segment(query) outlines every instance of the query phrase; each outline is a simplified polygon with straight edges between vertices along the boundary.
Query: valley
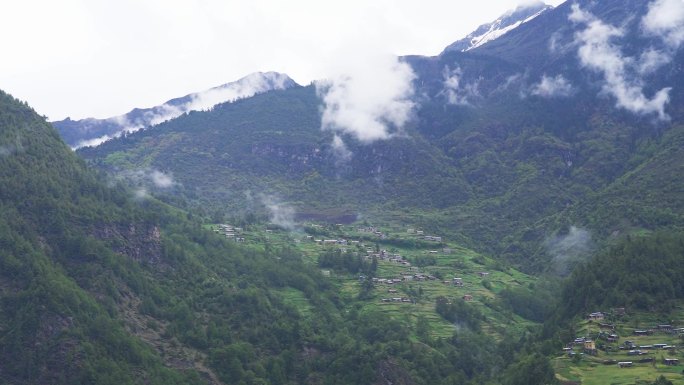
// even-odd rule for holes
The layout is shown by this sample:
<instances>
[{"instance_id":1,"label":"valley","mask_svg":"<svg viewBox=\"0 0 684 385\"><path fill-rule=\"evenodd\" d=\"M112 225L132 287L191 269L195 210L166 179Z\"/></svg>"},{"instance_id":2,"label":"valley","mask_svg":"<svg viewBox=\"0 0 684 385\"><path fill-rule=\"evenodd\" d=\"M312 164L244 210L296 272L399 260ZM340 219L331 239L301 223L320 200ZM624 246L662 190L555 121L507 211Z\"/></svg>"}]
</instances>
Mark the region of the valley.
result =
<instances>
[{"instance_id":1,"label":"valley","mask_svg":"<svg viewBox=\"0 0 684 385\"><path fill-rule=\"evenodd\" d=\"M519 338L543 318L544 307L535 309L536 314L513 307L505 296L511 293L532 297L537 279L452 242L443 241L440 237L424 235L422 230L401 225L376 227L361 223L349 225L305 223L295 232L272 226L254 225L228 232L230 238L249 248L264 249L292 248L301 254L304 262L320 269L322 275L335 285L351 309L377 308L383 313L406 326L414 333L418 319L423 318L428 322L430 338L449 338L458 328L473 326L484 331L496 340L504 338ZM283 296L303 314L310 313L310 306L301 293L285 290ZM212 225L213 230L222 233L220 225ZM461 309L448 307L456 301ZM529 320L515 312L522 312Z\"/></svg>"},{"instance_id":2,"label":"valley","mask_svg":"<svg viewBox=\"0 0 684 385\"><path fill-rule=\"evenodd\" d=\"M327 78L299 84L284 72L256 72L216 87L166 96L155 104L105 118L65 119L51 122L26 102L0 90L0 384L209 385L684 385L684 49L684 3L680 0L572 0L554 6L529 1L445 47L438 55L385 56L356 50L335 57L335 65L354 65ZM174 80L192 80L188 74L174 74Z\"/></svg>"}]
</instances>

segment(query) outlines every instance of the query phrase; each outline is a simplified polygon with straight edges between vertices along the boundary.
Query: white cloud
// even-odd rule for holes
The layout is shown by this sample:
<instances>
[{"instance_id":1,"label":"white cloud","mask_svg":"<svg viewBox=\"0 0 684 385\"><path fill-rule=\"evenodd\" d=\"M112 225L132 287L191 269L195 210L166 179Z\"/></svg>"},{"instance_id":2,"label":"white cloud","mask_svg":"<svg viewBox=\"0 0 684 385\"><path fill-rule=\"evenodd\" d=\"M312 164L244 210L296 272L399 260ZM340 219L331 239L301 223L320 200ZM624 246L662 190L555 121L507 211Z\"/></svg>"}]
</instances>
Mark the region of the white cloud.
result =
<instances>
[{"instance_id":1,"label":"white cloud","mask_svg":"<svg viewBox=\"0 0 684 385\"><path fill-rule=\"evenodd\" d=\"M396 133L400 133L412 116L415 105L412 99L414 94L413 81L416 76L409 65L400 61L396 56L377 51L369 46L357 47L334 57L337 61L331 69L332 76L328 80L316 82L317 91L323 102L321 122L322 129L349 134L364 143L370 143L377 140L386 139Z\"/></svg>"},{"instance_id":2,"label":"white cloud","mask_svg":"<svg viewBox=\"0 0 684 385\"><path fill-rule=\"evenodd\" d=\"M3 157L8 156L14 153L14 148L10 146L0 146L0 157Z\"/></svg>"},{"instance_id":3,"label":"white cloud","mask_svg":"<svg viewBox=\"0 0 684 385\"><path fill-rule=\"evenodd\" d=\"M176 105L165 103L145 113L144 118L131 123L124 120L128 124L123 131L132 132L147 126L159 124L177 117L185 113L193 111L209 110L218 104L228 102L233 102L239 99L247 98L266 91L283 89L289 86L290 79L287 75L273 72L265 73L252 73L236 81L204 91L191 94L187 102Z\"/></svg>"},{"instance_id":4,"label":"white cloud","mask_svg":"<svg viewBox=\"0 0 684 385\"><path fill-rule=\"evenodd\" d=\"M560 275L564 275L568 274L576 263L586 259L593 248L591 233L586 230L575 226L571 226L567 234L554 236L546 239L544 245L547 251L552 257L552 266L555 272Z\"/></svg>"},{"instance_id":5,"label":"white cloud","mask_svg":"<svg viewBox=\"0 0 684 385\"><path fill-rule=\"evenodd\" d=\"M22 144L21 139L20 137L16 137L14 140L15 144L10 144L0 145L0 157L5 157L13 155L20 152L24 151L24 148Z\"/></svg>"},{"instance_id":6,"label":"white cloud","mask_svg":"<svg viewBox=\"0 0 684 385\"><path fill-rule=\"evenodd\" d=\"M336 160L336 164L340 164L350 161L353 154L348 148L340 136L334 135L332 143L332 150Z\"/></svg>"},{"instance_id":7,"label":"white cloud","mask_svg":"<svg viewBox=\"0 0 684 385\"><path fill-rule=\"evenodd\" d=\"M295 216L295 210L293 207L282 202L274 196L262 194L260 196L261 201L269 212L269 219L272 224L291 231L296 229Z\"/></svg>"},{"instance_id":8,"label":"white cloud","mask_svg":"<svg viewBox=\"0 0 684 385\"><path fill-rule=\"evenodd\" d=\"M561 75L558 75L554 77L550 77L544 74L540 82L532 87L532 94L548 98L559 97L565 97L570 96L573 92L573 88L569 81Z\"/></svg>"},{"instance_id":9,"label":"white cloud","mask_svg":"<svg viewBox=\"0 0 684 385\"><path fill-rule=\"evenodd\" d=\"M115 178L126 180L134 186L136 186L135 192L136 196L146 196L149 189L168 189L177 185L178 184L174 179L172 174L163 172L159 170L150 168L143 168L145 169L129 170L119 173Z\"/></svg>"},{"instance_id":10,"label":"white cloud","mask_svg":"<svg viewBox=\"0 0 684 385\"><path fill-rule=\"evenodd\" d=\"M140 201L147 199L149 196L147 189L143 187L138 187L140 188L135 188L133 192L133 196L135 200Z\"/></svg>"},{"instance_id":11,"label":"white cloud","mask_svg":"<svg viewBox=\"0 0 684 385\"><path fill-rule=\"evenodd\" d=\"M671 88L664 88L658 91L650 98L644 95L640 78L637 76L640 68L638 61L630 57L624 57L619 47L610 42L615 38L623 37L624 33L621 29L604 23L592 14L581 9L577 4L573 4L569 18L573 23L586 25L584 29L576 32L575 39L578 46L578 55L582 65L602 74L605 81L603 88L605 92L615 97L617 106L638 114L646 115L655 114L662 120L668 120L668 116L665 112L665 106L669 101L669 92Z\"/></svg>"},{"instance_id":12,"label":"white cloud","mask_svg":"<svg viewBox=\"0 0 684 385\"><path fill-rule=\"evenodd\" d=\"M175 182L171 174L166 174L158 170L151 170L149 173L149 178L156 187L165 189L174 186Z\"/></svg>"},{"instance_id":13,"label":"white cloud","mask_svg":"<svg viewBox=\"0 0 684 385\"><path fill-rule=\"evenodd\" d=\"M121 135L108 136L110 135L103 135L103 136L95 138L83 140L79 141L79 142L71 148L75 150L86 147L94 147L98 146L103 143L119 136Z\"/></svg>"},{"instance_id":14,"label":"white cloud","mask_svg":"<svg viewBox=\"0 0 684 385\"><path fill-rule=\"evenodd\" d=\"M663 66L669 63L672 59L671 55L658 50L653 48L649 48L641 54L638 63L638 72L643 75L651 74L656 71Z\"/></svg>"},{"instance_id":15,"label":"white cloud","mask_svg":"<svg viewBox=\"0 0 684 385\"><path fill-rule=\"evenodd\" d=\"M463 84L462 79L462 71L459 66L450 71L448 67L445 67L443 71L443 89L441 93L446 96L448 104L461 105L470 105L473 98L480 97L479 90L479 82Z\"/></svg>"},{"instance_id":16,"label":"white cloud","mask_svg":"<svg viewBox=\"0 0 684 385\"><path fill-rule=\"evenodd\" d=\"M279 90L287 88L290 84L291 79L286 75L273 72L265 73L253 73L235 82L191 95L191 102L183 106L184 111L196 111L209 109L220 103L229 102L248 97L271 90Z\"/></svg>"},{"instance_id":17,"label":"white cloud","mask_svg":"<svg viewBox=\"0 0 684 385\"><path fill-rule=\"evenodd\" d=\"M665 43L673 49L677 49L684 41L684 1L680 0L656 0L649 4L649 10L642 20L642 25L646 33L661 37Z\"/></svg>"},{"instance_id":18,"label":"white cloud","mask_svg":"<svg viewBox=\"0 0 684 385\"><path fill-rule=\"evenodd\" d=\"M164 104L153 109L153 110L145 112L142 120L136 122L134 125L125 127L121 130L127 132L134 132L146 126L156 125L175 118L181 115L186 111L183 106L176 106L168 104Z\"/></svg>"}]
</instances>

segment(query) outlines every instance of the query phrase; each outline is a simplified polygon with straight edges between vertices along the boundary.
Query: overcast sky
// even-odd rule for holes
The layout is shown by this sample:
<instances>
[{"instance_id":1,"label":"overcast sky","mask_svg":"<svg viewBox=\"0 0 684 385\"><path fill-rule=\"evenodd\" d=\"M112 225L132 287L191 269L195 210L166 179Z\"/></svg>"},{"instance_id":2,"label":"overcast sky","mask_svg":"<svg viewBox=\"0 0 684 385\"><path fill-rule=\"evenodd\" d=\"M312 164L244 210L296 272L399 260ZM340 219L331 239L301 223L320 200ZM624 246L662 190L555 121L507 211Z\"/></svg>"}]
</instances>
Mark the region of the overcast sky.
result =
<instances>
[{"instance_id":1,"label":"overcast sky","mask_svg":"<svg viewBox=\"0 0 684 385\"><path fill-rule=\"evenodd\" d=\"M0 88L25 101L51 120L91 117L104 118L124 113L135 107L147 107L159 104L169 99L229 82L256 71L275 71L287 73L301 85L324 77L355 53L378 51L400 55L410 54L435 55L450 43L463 37L479 25L493 20L504 12L530 0L423 0L348 0L342 1L304 0L0 0L0 37L2 52L0 63ZM558 5L562 0L546 0L547 4Z\"/></svg>"}]
</instances>

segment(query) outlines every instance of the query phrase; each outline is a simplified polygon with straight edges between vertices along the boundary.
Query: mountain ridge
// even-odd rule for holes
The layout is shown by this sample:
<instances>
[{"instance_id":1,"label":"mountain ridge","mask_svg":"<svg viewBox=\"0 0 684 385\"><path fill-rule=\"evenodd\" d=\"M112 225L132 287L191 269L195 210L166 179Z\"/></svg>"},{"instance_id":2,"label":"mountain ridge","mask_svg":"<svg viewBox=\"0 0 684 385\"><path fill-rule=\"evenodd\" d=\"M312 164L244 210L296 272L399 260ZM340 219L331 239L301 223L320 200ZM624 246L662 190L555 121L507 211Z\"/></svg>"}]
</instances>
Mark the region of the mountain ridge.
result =
<instances>
[{"instance_id":1,"label":"mountain ridge","mask_svg":"<svg viewBox=\"0 0 684 385\"><path fill-rule=\"evenodd\" d=\"M515 9L508 11L492 22L480 25L476 30L470 33L465 37L449 45L443 50L442 54L452 51L462 52L472 50L498 38L547 11L554 7L539 1L528 5L519 6Z\"/></svg>"},{"instance_id":2,"label":"mountain ridge","mask_svg":"<svg viewBox=\"0 0 684 385\"><path fill-rule=\"evenodd\" d=\"M187 112L208 109L220 103L229 102L242 98L249 97L259 93L299 86L288 75L276 72L255 72L238 80L202 91L171 99L160 105L148 108L136 108L125 114L103 119L88 118L74 121L69 118L60 121L52 122L66 142L75 149L90 146L94 146L123 134L133 132L177 117Z\"/></svg>"}]
</instances>

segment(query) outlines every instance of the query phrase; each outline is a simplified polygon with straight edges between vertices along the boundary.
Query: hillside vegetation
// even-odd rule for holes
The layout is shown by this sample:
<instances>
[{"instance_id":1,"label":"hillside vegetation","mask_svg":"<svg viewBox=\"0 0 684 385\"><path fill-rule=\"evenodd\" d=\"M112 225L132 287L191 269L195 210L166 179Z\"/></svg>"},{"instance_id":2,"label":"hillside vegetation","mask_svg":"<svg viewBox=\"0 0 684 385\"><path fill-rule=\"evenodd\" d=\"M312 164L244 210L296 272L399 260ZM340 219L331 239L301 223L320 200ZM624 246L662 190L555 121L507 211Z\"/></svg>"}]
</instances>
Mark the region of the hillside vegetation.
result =
<instances>
[{"instance_id":1,"label":"hillside vegetation","mask_svg":"<svg viewBox=\"0 0 684 385\"><path fill-rule=\"evenodd\" d=\"M333 281L297 249L284 245L238 245L204 228L191 213L180 211L91 172L59 139L53 129L29 107L4 93L0 95L0 174L3 214L0 221L0 349L2 382L18 384L53 383L141 384L146 383L315 384L382 383L429 384L478 383L497 380L503 368L515 362L519 348L510 343L524 334L502 328L490 331L483 319L492 310L480 311L470 304L449 302L434 307L427 299L440 294L425 285L423 304L417 318L389 315L391 311L373 305L380 294L359 300L361 287ZM501 289L498 277L481 291L486 298ZM527 279L515 272L501 273L501 280ZM437 311L444 319L426 318ZM466 325L459 328L448 327L454 322Z\"/></svg>"}]
</instances>

